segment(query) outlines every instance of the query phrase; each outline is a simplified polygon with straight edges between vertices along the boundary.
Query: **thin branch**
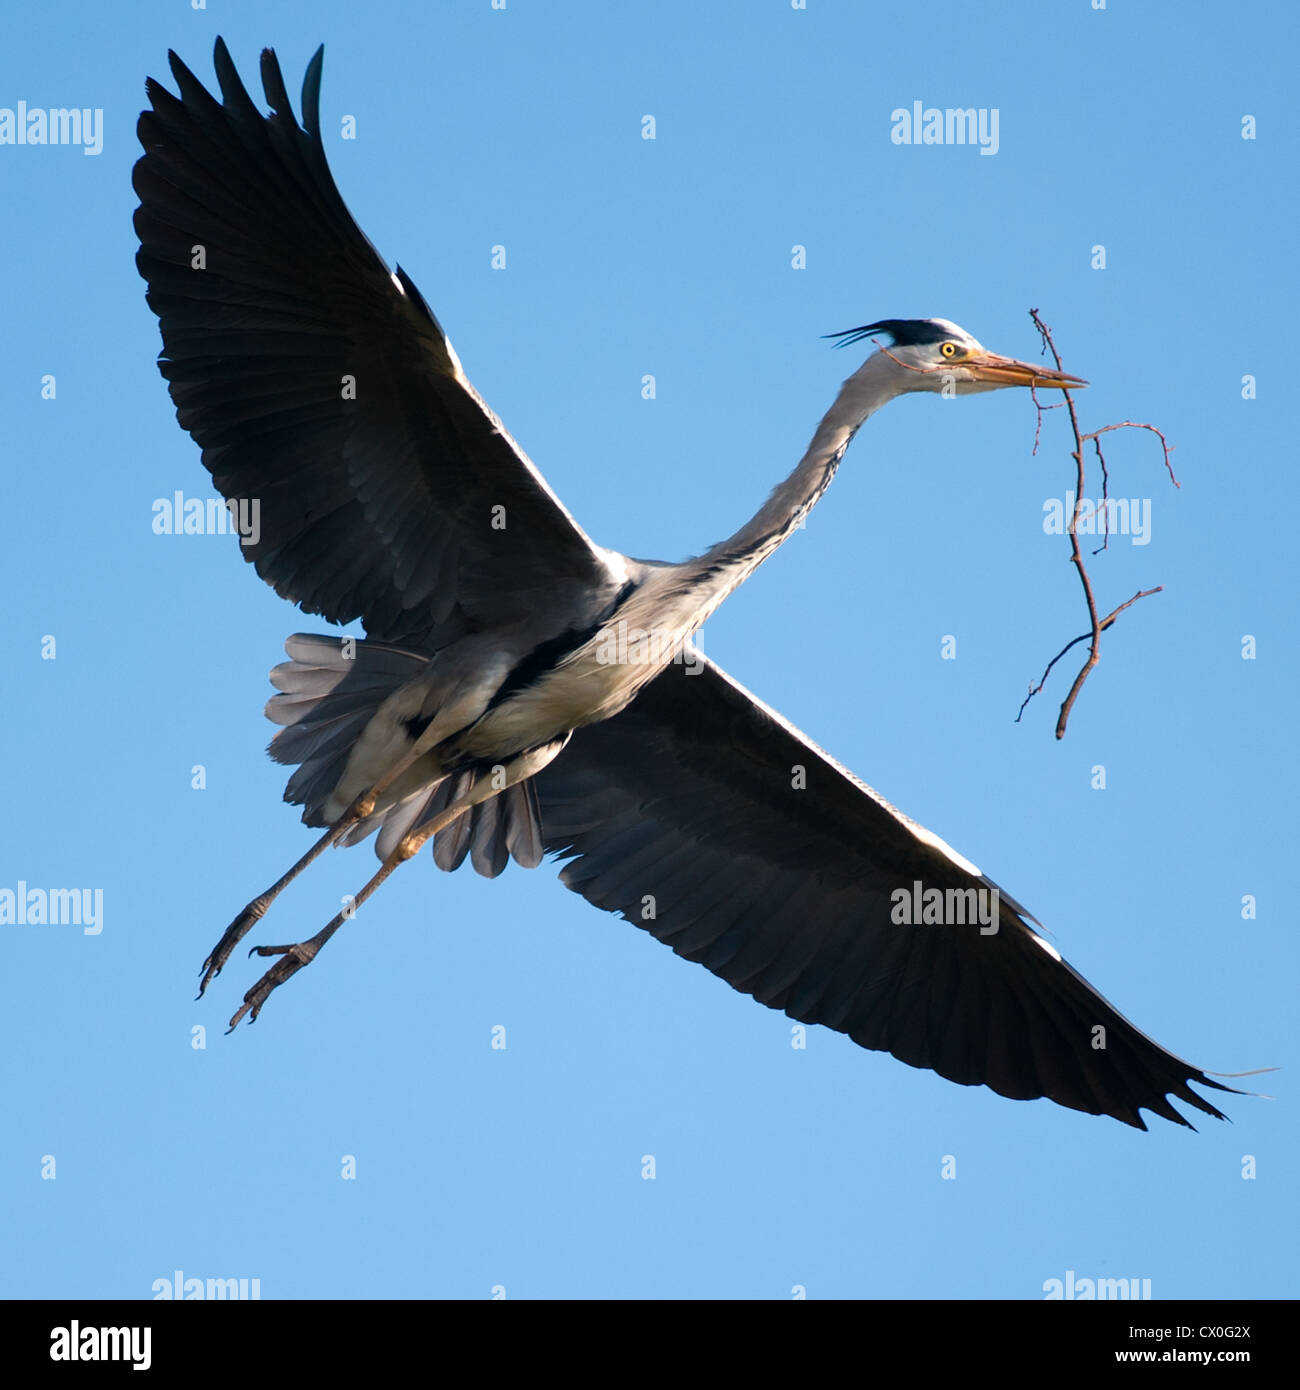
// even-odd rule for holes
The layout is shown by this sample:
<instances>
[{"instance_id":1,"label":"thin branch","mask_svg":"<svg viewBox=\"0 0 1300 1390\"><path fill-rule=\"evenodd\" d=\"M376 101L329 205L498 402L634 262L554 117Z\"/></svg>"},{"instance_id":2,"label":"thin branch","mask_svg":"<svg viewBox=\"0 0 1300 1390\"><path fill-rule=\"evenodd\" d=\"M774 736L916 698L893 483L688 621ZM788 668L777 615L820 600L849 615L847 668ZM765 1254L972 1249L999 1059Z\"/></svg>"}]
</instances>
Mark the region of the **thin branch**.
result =
<instances>
[{"instance_id":1,"label":"thin branch","mask_svg":"<svg viewBox=\"0 0 1300 1390\"><path fill-rule=\"evenodd\" d=\"M1090 624L1089 631L1072 640L1049 662L1037 684L1032 685L1015 719L1018 723L1029 702L1043 689L1052 670L1065 654L1081 642L1090 641L1089 653L1060 708L1055 733L1057 740L1063 738L1073 706L1088 676L1100 659L1100 637L1122 612L1140 599L1162 591L1162 586L1140 591L1113 610L1104 619L1099 618L1091 581L1078 540L1078 524L1085 498L1086 479L1085 460L1085 442L1092 441L1102 472L1102 509L1106 528L1105 539L1094 555L1107 548L1109 539L1109 473L1099 440L1101 434L1124 428L1147 429L1161 440L1166 470L1175 486L1180 486L1174 474L1170 457L1172 450L1163 433L1152 424L1128 421L1107 425L1086 434L1081 430L1073 397L1067 388L1063 394L1077 448L1071 453L1076 465L1075 501L1067 532L1070 538L1071 556L1084 593ZM1050 351L1057 370L1062 370L1062 363L1049 327L1043 323L1036 309L1030 309L1030 315L1042 338L1045 351ZM1033 452L1038 450L1043 413L1060 407L1060 403L1045 405L1039 401L1035 388L1033 394L1038 413Z\"/></svg>"},{"instance_id":2,"label":"thin branch","mask_svg":"<svg viewBox=\"0 0 1300 1390\"><path fill-rule=\"evenodd\" d=\"M1038 450L1040 439L1043 416L1049 411L1063 408L1065 401L1045 405L1039 401L1034 393L1034 400L1037 410L1034 443L1031 453L1031 457L1036 457Z\"/></svg>"},{"instance_id":3,"label":"thin branch","mask_svg":"<svg viewBox=\"0 0 1300 1390\"><path fill-rule=\"evenodd\" d=\"M1165 467L1175 487L1182 488L1173 471L1171 457L1172 449L1162 431L1153 425L1143 422L1124 421L1102 427L1081 437L1084 441L1092 440L1103 478L1102 501L1106 529L1104 543L1092 552L1094 556L1108 548L1109 534L1109 495L1108 490L1109 472L1099 438L1100 434L1119 429L1145 429L1155 434L1161 441Z\"/></svg>"},{"instance_id":4,"label":"thin branch","mask_svg":"<svg viewBox=\"0 0 1300 1390\"><path fill-rule=\"evenodd\" d=\"M907 370L920 374L932 374L949 370L949 366L943 365L926 368L905 362L894 354L888 345L882 344L872 337L869 341L894 362Z\"/></svg>"},{"instance_id":5,"label":"thin branch","mask_svg":"<svg viewBox=\"0 0 1300 1390\"><path fill-rule=\"evenodd\" d=\"M1042 690L1051 671L1058 661L1073 647L1079 643L1090 639L1092 633L1084 633L1069 642L1047 665L1037 685L1032 685L1015 719L1018 723L1030 700ZM1140 591L1109 614L1099 625L1099 632L1103 632L1111 626L1119 614L1140 599L1163 590L1163 585L1148 590ZM1063 735L1065 721L1087 671L1097 663L1090 657L1089 662L1080 673L1062 709L1061 721L1058 725L1058 738Z\"/></svg>"}]
</instances>

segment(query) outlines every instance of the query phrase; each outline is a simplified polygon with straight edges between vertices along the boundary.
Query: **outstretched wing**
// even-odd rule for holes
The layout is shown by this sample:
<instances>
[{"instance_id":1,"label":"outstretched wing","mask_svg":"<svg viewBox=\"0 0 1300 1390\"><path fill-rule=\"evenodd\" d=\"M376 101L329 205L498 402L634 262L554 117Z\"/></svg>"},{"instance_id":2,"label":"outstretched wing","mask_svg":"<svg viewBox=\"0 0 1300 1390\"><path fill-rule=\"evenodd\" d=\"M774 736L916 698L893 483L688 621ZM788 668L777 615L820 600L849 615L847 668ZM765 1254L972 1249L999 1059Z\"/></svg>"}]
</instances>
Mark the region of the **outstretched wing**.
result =
<instances>
[{"instance_id":1,"label":"outstretched wing","mask_svg":"<svg viewBox=\"0 0 1300 1390\"><path fill-rule=\"evenodd\" d=\"M259 535L243 552L279 594L337 623L360 617L371 637L430 650L462 634L528 620L531 643L590 622L626 579L619 559L590 542L467 380L438 322L400 266L393 274L350 216L333 182L320 138L319 97L323 50L318 50L303 80L303 127L295 121L274 52L262 52L261 75L271 116L256 109L219 38L214 61L224 102L218 104L174 53L168 55L180 98L150 79L137 133L146 152L135 166L137 263L163 334L161 364L180 422L203 448L203 461L225 498L256 500Z\"/></svg>"},{"instance_id":2,"label":"outstretched wing","mask_svg":"<svg viewBox=\"0 0 1300 1390\"><path fill-rule=\"evenodd\" d=\"M1140 1108L1186 1125L1167 1097L1171 1094L1210 1116L1224 1117L1186 1083L1231 1091L1157 1045L1125 1019L1027 923L1017 902L1000 893L995 931L982 930L963 890L990 892L997 886L930 832L906 817L698 653L702 669L671 665L614 719L578 730L559 759L536 777L546 848L569 858L561 881L599 907L616 912L765 1005L848 1034L856 1042L964 1085L983 1084L1012 1099L1042 1098L1145 1129ZM900 922L934 888L945 894L947 925ZM643 920L645 897L654 899L654 916Z\"/></svg>"}]
</instances>

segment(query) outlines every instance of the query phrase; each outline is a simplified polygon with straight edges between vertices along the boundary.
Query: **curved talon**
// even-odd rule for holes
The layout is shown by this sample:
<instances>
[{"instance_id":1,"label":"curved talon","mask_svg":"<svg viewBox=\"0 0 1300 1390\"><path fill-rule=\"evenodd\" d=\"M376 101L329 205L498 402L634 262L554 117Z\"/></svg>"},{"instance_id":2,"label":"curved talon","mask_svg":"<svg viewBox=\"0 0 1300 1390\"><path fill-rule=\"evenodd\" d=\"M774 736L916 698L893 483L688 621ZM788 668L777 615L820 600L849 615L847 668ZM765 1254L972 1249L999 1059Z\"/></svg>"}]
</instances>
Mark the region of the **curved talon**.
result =
<instances>
[{"instance_id":1,"label":"curved talon","mask_svg":"<svg viewBox=\"0 0 1300 1390\"><path fill-rule=\"evenodd\" d=\"M230 1020L228 1031L232 1031L245 1017L254 1022L273 991L314 959L324 945L401 863L416 853L426 841L469 809L473 802L467 798L454 803L418 830L405 836L379 869L352 899L348 907L339 913L318 933L306 941L284 945L251 947L248 955L280 958L245 995L243 1003ZM351 818L351 812L304 857L294 869L265 894L251 902L227 930L206 963L200 993L212 977L220 970L238 942L263 915L278 892L302 867L319 853ZM355 806L363 809L368 799L373 800L373 790L356 801Z\"/></svg>"},{"instance_id":2,"label":"curved talon","mask_svg":"<svg viewBox=\"0 0 1300 1390\"><path fill-rule=\"evenodd\" d=\"M237 944L263 916L270 901L263 896L251 901L228 927L203 964L198 999L202 997L209 983L218 975Z\"/></svg>"},{"instance_id":3,"label":"curved talon","mask_svg":"<svg viewBox=\"0 0 1300 1390\"><path fill-rule=\"evenodd\" d=\"M276 956L281 958L254 985L245 995L243 1003L230 1020L228 1031L232 1031L247 1014L250 1023L255 1021L267 999L274 990L311 962L336 929L341 919L340 917L308 941L279 946L256 946L250 949L249 955Z\"/></svg>"},{"instance_id":4,"label":"curved talon","mask_svg":"<svg viewBox=\"0 0 1300 1390\"><path fill-rule=\"evenodd\" d=\"M310 961L296 958L291 948L283 948L287 954L261 978L245 995L243 1003L230 1020L228 1031L232 1031L247 1014L250 1023L256 1020L262 1007L273 990L288 979Z\"/></svg>"}]
</instances>

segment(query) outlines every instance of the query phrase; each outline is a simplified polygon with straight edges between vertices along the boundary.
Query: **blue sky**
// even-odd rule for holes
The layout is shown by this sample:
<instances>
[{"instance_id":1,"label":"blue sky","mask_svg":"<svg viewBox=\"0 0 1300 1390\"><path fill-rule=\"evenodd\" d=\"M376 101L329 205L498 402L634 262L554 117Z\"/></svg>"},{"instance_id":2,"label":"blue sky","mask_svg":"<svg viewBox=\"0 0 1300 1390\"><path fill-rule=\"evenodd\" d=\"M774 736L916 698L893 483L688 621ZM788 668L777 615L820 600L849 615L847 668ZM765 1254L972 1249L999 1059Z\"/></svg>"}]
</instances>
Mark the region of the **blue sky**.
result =
<instances>
[{"instance_id":1,"label":"blue sky","mask_svg":"<svg viewBox=\"0 0 1300 1390\"><path fill-rule=\"evenodd\" d=\"M258 1278L262 1296L563 1296L1038 1298L1054 1277L1150 1278L1154 1297L1294 1297L1295 1161L1295 612L1291 339L1295 316L1294 6L1067 5L869 6L824 0L640 5L365 4L68 6L9 15L0 60L0 105L103 108L103 150L0 145L7 307L0 356L5 424L6 795L0 798L0 884L102 889L102 928L0 925L6 1142L0 1155L1 1294L147 1297L170 1276ZM1066 366L1094 383L1079 399L1086 429L1126 418L1158 423L1176 446L1177 491L1148 436L1110 435L1111 492L1150 505L1149 544L1118 536L1091 569L1103 607L1164 583L1115 626L1061 744L1051 734L1072 666L1014 723L1027 683L1082 624L1065 538L1043 534L1043 505L1074 485L1063 416L1049 416L1037 457L1029 395L900 400L867 424L810 523L709 622L708 654L891 799L975 861L1042 918L1062 953L1147 1033L1207 1069L1285 1068L1194 1134L1152 1118L1152 1132L948 1083L819 1029L795 1052L788 1021L566 891L549 866L488 881L416 860L248 1027L227 1038L222 1025L261 969L239 956L196 1004L198 966L228 920L309 843L265 748L267 677L289 632L322 628L261 585L230 537L154 535L154 500L212 491L157 373L158 331L133 265L135 119L172 46L209 86L217 32L252 88L260 47L275 46L296 102L304 65L323 40L326 147L345 201L389 263L400 260L446 326L470 376L592 536L635 554L680 558L736 528L794 463L856 358L818 336L882 317L949 316L999 352L1036 355L1031 305L1054 326ZM277 904L260 941L309 936L374 869L370 846L328 855ZM998 151L891 142L891 112L914 104L998 110Z\"/></svg>"}]
</instances>

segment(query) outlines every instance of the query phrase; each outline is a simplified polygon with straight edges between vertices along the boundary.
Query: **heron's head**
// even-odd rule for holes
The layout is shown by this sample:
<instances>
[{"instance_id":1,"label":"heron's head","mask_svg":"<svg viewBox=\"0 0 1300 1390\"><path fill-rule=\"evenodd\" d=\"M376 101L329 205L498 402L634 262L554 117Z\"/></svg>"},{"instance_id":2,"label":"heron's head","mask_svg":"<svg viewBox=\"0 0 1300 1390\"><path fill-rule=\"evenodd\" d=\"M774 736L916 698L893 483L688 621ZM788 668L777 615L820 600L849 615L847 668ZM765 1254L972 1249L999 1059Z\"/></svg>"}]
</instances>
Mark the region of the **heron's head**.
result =
<instances>
[{"instance_id":1,"label":"heron's head","mask_svg":"<svg viewBox=\"0 0 1300 1390\"><path fill-rule=\"evenodd\" d=\"M945 319L884 320L828 336L836 339L839 348L867 340L888 339L864 366L870 368L873 376L889 377L898 393L909 391L942 391L947 387L960 396L1012 386L1063 389L1085 387L1088 383L1081 378L1043 366L1031 364L991 352L959 326Z\"/></svg>"}]
</instances>

